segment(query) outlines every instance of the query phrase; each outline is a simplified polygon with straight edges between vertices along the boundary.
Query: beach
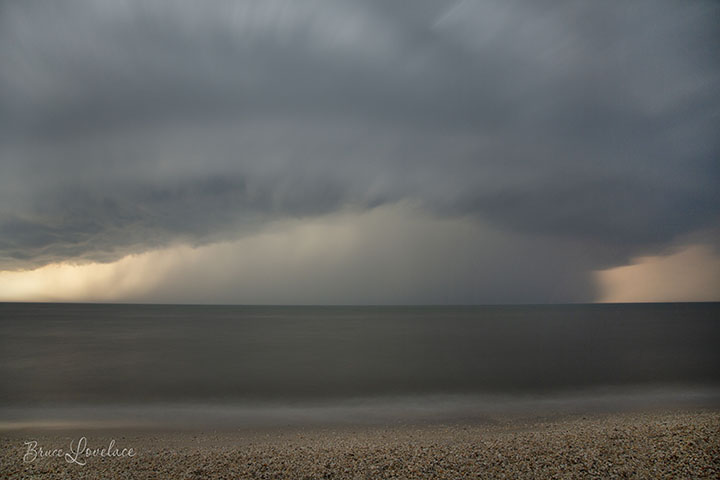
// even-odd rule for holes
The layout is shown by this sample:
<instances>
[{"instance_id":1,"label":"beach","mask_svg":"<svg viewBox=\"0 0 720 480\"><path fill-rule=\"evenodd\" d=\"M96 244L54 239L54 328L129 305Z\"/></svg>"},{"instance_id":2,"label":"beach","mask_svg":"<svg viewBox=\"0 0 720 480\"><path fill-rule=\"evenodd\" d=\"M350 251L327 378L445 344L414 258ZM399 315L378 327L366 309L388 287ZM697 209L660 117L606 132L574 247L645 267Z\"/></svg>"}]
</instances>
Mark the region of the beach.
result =
<instances>
[{"instance_id":1,"label":"beach","mask_svg":"<svg viewBox=\"0 0 720 480\"><path fill-rule=\"evenodd\" d=\"M567 415L535 417L529 414L489 417L480 422L439 424L341 425L247 428L208 430L182 430L103 428L14 429L2 432L2 479L118 479L122 478L145 479L163 478L186 479L272 478L311 479L405 478L409 479L514 478L717 478L720 474L720 409L703 409ZM34 450L72 452L70 461L62 455L28 458L28 441L35 441ZM77 452L78 442L84 437L87 443L81 452ZM130 448L134 456L126 456Z\"/></svg>"}]
</instances>

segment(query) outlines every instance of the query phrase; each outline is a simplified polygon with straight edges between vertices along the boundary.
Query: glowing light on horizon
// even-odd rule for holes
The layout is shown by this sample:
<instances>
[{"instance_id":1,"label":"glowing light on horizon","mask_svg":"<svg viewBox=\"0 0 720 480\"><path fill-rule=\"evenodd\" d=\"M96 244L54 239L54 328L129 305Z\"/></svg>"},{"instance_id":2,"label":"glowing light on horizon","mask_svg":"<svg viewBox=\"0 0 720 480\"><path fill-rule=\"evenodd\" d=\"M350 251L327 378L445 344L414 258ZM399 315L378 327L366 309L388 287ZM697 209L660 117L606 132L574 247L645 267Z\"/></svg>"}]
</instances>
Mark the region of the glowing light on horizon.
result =
<instances>
[{"instance_id":1,"label":"glowing light on horizon","mask_svg":"<svg viewBox=\"0 0 720 480\"><path fill-rule=\"evenodd\" d=\"M15 271L0 271L0 301L38 302L129 301L158 301L153 294L165 284L176 282L179 277L190 278L200 290L214 283L230 282L243 285L245 290L253 292L253 284L278 282L262 268L272 265L276 273L284 268L299 270L298 266L313 264L316 269L324 257L333 257L337 260L346 256L348 248L353 248L356 232L347 222L347 217L340 215L304 223L296 221L288 221L269 227L268 231L260 232L231 241L208 244L198 247L180 245L124 257L114 262L106 263L54 263L33 270ZM167 298L161 297L159 301L180 301L177 297L183 295L172 295ZM252 271L252 276L243 275Z\"/></svg>"},{"instance_id":2,"label":"glowing light on horizon","mask_svg":"<svg viewBox=\"0 0 720 480\"><path fill-rule=\"evenodd\" d=\"M711 248L701 245L691 245L671 255L639 257L632 264L596 272L596 277L600 291L599 301L608 303L639 302L706 301L720 301L720 258Z\"/></svg>"},{"instance_id":3,"label":"glowing light on horizon","mask_svg":"<svg viewBox=\"0 0 720 480\"><path fill-rule=\"evenodd\" d=\"M50 264L33 270L0 272L0 301L105 301L120 300L129 294L139 292L157 280L162 272L162 260L166 253L157 251L136 255L130 255L111 263L88 263L84 264L62 263Z\"/></svg>"}]
</instances>

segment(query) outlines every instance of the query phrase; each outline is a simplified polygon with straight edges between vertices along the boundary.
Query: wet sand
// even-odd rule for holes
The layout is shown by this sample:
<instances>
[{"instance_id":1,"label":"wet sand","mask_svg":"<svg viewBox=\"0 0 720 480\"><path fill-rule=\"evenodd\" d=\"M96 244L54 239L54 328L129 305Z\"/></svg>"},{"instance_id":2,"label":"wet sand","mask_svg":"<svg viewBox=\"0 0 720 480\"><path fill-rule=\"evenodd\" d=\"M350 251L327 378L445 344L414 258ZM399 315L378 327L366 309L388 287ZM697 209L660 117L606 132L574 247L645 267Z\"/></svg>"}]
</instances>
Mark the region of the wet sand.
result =
<instances>
[{"instance_id":1,"label":"wet sand","mask_svg":"<svg viewBox=\"0 0 720 480\"><path fill-rule=\"evenodd\" d=\"M294 427L216 431L175 431L144 429L15 429L2 432L0 475L3 479L162 479L232 479L245 478L332 479L399 478L407 479L510 478L720 478L720 409L699 409L690 411L664 411L545 417L494 417L481 423L427 424L423 425ZM83 436L87 438L87 449L96 450L97 456L78 456L86 465L70 464L65 457ZM26 462L22 459L29 451L24 442L32 440L46 453L61 447L64 452ZM112 456L100 456L100 449L107 448L113 439ZM119 456L123 449L133 448L134 456Z\"/></svg>"}]
</instances>

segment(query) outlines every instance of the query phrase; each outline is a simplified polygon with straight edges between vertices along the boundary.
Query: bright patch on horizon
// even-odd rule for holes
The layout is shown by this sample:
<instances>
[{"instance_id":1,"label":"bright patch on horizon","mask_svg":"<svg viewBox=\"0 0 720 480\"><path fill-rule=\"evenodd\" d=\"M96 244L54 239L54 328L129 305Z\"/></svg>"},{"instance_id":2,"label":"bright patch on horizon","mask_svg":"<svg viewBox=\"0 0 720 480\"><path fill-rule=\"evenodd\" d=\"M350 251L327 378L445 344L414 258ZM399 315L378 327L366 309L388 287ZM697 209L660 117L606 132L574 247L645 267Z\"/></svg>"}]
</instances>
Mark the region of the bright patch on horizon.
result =
<instances>
[{"instance_id":1,"label":"bright patch on horizon","mask_svg":"<svg viewBox=\"0 0 720 480\"><path fill-rule=\"evenodd\" d=\"M57 263L44 266L33 270L19 271L0 271L0 301L42 301L46 302L61 301L112 301L121 300L130 295L140 292L156 281L163 270L161 266L167 263L168 251L157 251L134 255L130 255L111 263L89 263L85 264Z\"/></svg>"},{"instance_id":2,"label":"bright patch on horizon","mask_svg":"<svg viewBox=\"0 0 720 480\"><path fill-rule=\"evenodd\" d=\"M299 265L315 264L315 271L322 259L334 258L336 265L352 246L354 232L343 216L335 218L315 220L304 224L292 221L280 223L269 230L230 241L194 247L182 245L125 256L118 261L107 263L54 263L33 270L15 271L0 271L0 301L81 302L137 301L142 302L157 300L147 295L163 295L159 300L171 303L203 302L193 296L193 292L204 291L209 294L213 289L222 290L223 286L241 285L238 302L253 303L252 297L244 296L242 292L255 292L255 285L272 285L284 280L277 277L277 272L302 270ZM217 301L234 303L233 299L228 297ZM275 274L262 270L273 266Z\"/></svg>"},{"instance_id":3,"label":"bright patch on horizon","mask_svg":"<svg viewBox=\"0 0 720 480\"><path fill-rule=\"evenodd\" d=\"M671 255L639 257L632 264L600 271L596 273L600 292L599 302L614 303L633 302L720 301L720 258L711 248L701 245L691 245Z\"/></svg>"}]
</instances>

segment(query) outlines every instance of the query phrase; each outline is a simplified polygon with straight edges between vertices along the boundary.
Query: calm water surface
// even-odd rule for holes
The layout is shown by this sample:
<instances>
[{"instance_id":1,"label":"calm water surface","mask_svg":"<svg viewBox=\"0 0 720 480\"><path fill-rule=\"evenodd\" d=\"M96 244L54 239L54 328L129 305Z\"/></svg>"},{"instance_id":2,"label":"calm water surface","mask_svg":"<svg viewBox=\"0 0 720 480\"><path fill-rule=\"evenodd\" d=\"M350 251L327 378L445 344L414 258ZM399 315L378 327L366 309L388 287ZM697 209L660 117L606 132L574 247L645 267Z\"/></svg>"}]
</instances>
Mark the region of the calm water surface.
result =
<instances>
[{"instance_id":1,"label":"calm water surface","mask_svg":"<svg viewBox=\"0 0 720 480\"><path fill-rule=\"evenodd\" d=\"M700 304L655 304L467 307L266 307L58 304L0 304L0 408L6 420L46 412L113 408L117 411L161 410L222 411L224 416L254 418L253 408L283 407L286 414L299 405L323 405L326 413L340 405L360 405L369 412L384 410L391 416L413 407L427 408L422 398L457 409L483 404L486 409L534 399L595 398L598 392L615 392L616 397L641 392L654 398L691 396L720 389L720 303Z\"/></svg>"}]
</instances>

